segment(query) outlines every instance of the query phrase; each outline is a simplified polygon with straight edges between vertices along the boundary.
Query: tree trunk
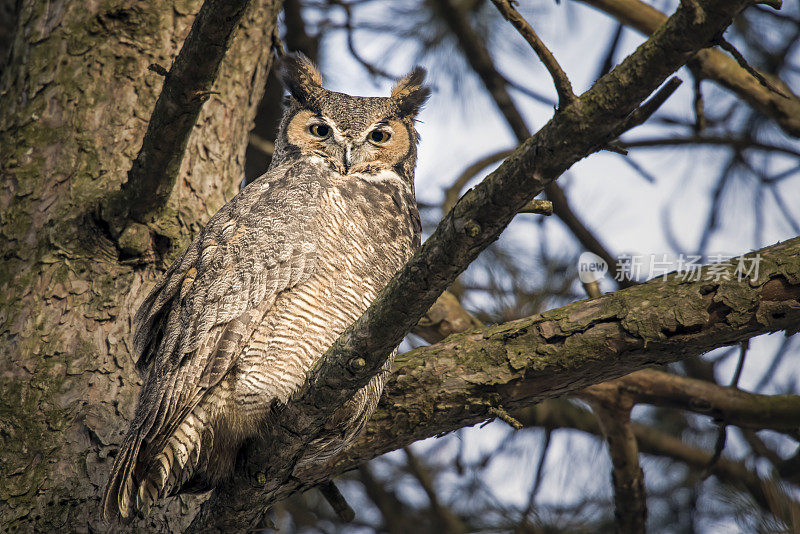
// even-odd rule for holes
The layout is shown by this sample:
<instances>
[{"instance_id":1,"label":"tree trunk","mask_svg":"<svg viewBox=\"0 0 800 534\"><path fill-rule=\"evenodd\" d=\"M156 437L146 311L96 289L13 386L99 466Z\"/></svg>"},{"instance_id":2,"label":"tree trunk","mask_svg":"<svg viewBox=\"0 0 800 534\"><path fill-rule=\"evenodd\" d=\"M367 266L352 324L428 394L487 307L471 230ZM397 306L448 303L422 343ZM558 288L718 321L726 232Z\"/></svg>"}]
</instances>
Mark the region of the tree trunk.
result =
<instances>
[{"instance_id":1,"label":"tree trunk","mask_svg":"<svg viewBox=\"0 0 800 534\"><path fill-rule=\"evenodd\" d=\"M99 208L122 185L138 150L164 79L147 67L154 63L169 69L202 3L198 0L174 2L112 0L101 3L22 1L16 31L0 87L0 245L3 255L0 277L0 526L11 531L108 531L99 514L99 501L106 477L134 406L138 383L130 353L131 316L164 266L184 246L205 220L235 193L242 178L247 135L264 88L279 0L262 0L251 4L224 60L211 98L206 102L188 144L178 181L167 207L149 227L134 224L114 240ZM150 520L132 525L133 529L179 530L194 513L191 499L173 500L165 513L153 513Z\"/></svg>"}]
</instances>

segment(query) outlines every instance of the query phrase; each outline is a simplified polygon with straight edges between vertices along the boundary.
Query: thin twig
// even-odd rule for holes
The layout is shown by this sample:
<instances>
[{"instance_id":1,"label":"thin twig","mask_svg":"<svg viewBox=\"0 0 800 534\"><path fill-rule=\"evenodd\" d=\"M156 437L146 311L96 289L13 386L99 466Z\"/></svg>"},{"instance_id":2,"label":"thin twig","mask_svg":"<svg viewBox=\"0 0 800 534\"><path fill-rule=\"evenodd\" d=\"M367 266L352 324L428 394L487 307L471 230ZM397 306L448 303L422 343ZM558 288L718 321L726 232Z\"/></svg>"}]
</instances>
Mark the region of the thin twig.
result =
<instances>
[{"instance_id":1,"label":"thin twig","mask_svg":"<svg viewBox=\"0 0 800 534\"><path fill-rule=\"evenodd\" d=\"M463 188L476 176L485 168L506 158L513 152L513 148L492 153L476 161L465 168L459 176L445 191L445 199L442 205L442 210L444 214L450 211L460 196Z\"/></svg>"},{"instance_id":2,"label":"thin twig","mask_svg":"<svg viewBox=\"0 0 800 534\"><path fill-rule=\"evenodd\" d=\"M773 151L800 159L800 151L789 146L782 146L763 142L747 137L705 136L695 136L637 139L633 141L619 141L621 146L628 149L635 148L660 148L672 146L704 146L711 145L728 146L739 151L752 150Z\"/></svg>"},{"instance_id":3,"label":"thin twig","mask_svg":"<svg viewBox=\"0 0 800 534\"><path fill-rule=\"evenodd\" d=\"M633 157L624 157L620 160L633 169L637 173L647 182L652 184L657 182L656 177L651 173L642 165L636 161Z\"/></svg>"},{"instance_id":4,"label":"thin twig","mask_svg":"<svg viewBox=\"0 0 800 534\"><path fill-rule=\"evenodd\" d=\"M738 389L738 384L742 373L746 355L749 348L749 341L743 341L740 346L740 355L730 386L731 387Z\"/></svg>"},{"instance_id":5,"label":"thin twig","mask_svg":"<svg viewBox=\"0 0 800 534\"><path fill-rule=\"evenodd\" d=\"M714 452L702 476L703 480L711 474L714 467L721 457L725 447L727 432L727 422L723 420L719 424L719 429L717 439L715 445ZM740 379L749 345L749 341L743 341L740 346L740 353L736 368L731 382L730 387L738 389L738 383Z\"/></svg>"},{"instance_id":6,"label":"thin twig","mask_svg":"<svg viewBox=\"0 0 800 534\"><path fill-rule=\"evenodd\" d=\"M519 92L540 103L554 108L557 104L556 101L538 92L523 86L503 75L503 77L508 87Z\"/></svg>"},{"instance_id":7,"label":"thin twig","mask_svg":"<svg viewBox=\"0 0 800 534\"><path fill-rule=\"evenodd\" d=\"M761 377L758 383L752 391L759 392L765 388L771 381L775 372L780 366L783 361L784 357L789 351L788 351L794 338L790 337L785 337L781 345L773 356L772 360L768 368Z\"/></svg>"},{"instance_id":8,"label":"thin twig","mask_svg":"<svg viewBox=\"0 0 800 534\"><path fill-rule=\"evenodd\" d=\"M355 45L354 38L355 28L353 24L353 16L351 4L347 2L338 0L331 0L333 4L340 6L344 10L346 19L345 25L348 50L353 57L359 63L368 71L371 76L377 76L392 80L397 78L369 62L360 55Z\"/></svg>"},{"instance_id":9,"label":"thin twig","mask_svg":"<svg viewBox=\"0 0 800 534\"><path fill-rule=\"evenodd\" d=\"M705 130L706 126L706 119L704 109L704 103L701 83L702 85L702 78L695 68L692 70L694 82L694 98L693 103L695 118L694 130L695 134L699 134Z\"/></svg>"},{"instance_id":10,"label":"thin twig","mask_svg":"<svg viewBox=\"0 0 800 534\"><path fill-rule=\"evenodd\" d=\"M648 100L632 112L628 116L619 127L620 134L642 124L674 93L683 81L676 77L672 77Z\"/></svg>"},{"instance_id":11,"label":"thin twig","mask_svg":"<svg viewBox=\"0 0 800 534\"><path fill-rule=\"evenodd\" d=\"M788 94L769 80L762 74L748 63L742 54L729 42L721 37L717 40L717 44L731 55L741 67L758 80L760 84L766 88L787 99L792 98Z\"/></svg>"},{"instance_id":12,"label":"thin twig","mask_svg":"<svg viewBox=\"0 0 800 534\"><path fill-rule=\"evenodd\" d=\"M271 141L260 136L253 132L251 132L248 141L250 146L252 146L266 155L271 157L273 155L275 147L274 142Z\"/></svg>"},{"instance_id":13,"label":"thin twig","mask_svg":"<svg viewBox=\"0 0 800 534\"><path fill-rule=\"evenodd\" d=\"M523 515L523 519L524 521L533 510L535 505L536 496L540 488L544 472L544 466L550 445L553 429L545 429L544 432L542 442L542 450L539 456L535 473L534 481L530 491L528 504Z\"/></svg>"},{"instance_id":14,"label":"thin twig","mask_svg":"<svg viewBox=\"0 0 800 534\"><path fill-rule=\"evenodd\" d=\"M518 213L523 213L536 214L545 216L549 216L553 214L553 204L550 200L533 199L521 209Z\"/></svg>"},{"instance_id":15,"label":"thin twig","mask_svg":"<svg viewBox=\"0 0 800 534\"><path fill-rule=\"evenodd\" d=\"M440 531L446 534L460 534L467 531L462 521L448 508L442 504L435 490L432 477L430 472L409 447L403 447L404 453L405 452L409 469L422 487L428 497L433 512L439 527Z\"/></svg>"},{"instance_id":16,"label":"thin twig","mask_svg":"<svg viewBox=\"0 0 800 534\"><path fill-rule=\"evenodd\" d=\"M571 103L578 99L574 92L567 76L551 52L541 40L530 25L513 6L510 0L492 0L505 19L511 23L528 43L542 62L552 77L559 99L558 108L563 109Z\"/></svg>"},{"instance_id":17,"label":"thin twig","mask_svg":"<svg viewBox=\"0 0 800 534\"><path fill-rule=\"evenodd\" d=\"M385 487L373 474L369 464L363 464L358 467L359 478L363 485L366 495L380 511L384 528L388 534L408 534L414 521L407 506L401 501L393 491Z\"/></svg>"},{"instance_id":18,"label":"thin twig","mask_svg":"<svg viewBox=\"0 0 800 534\"><path fill-rule=\"evenodd\" d=\"M614 61L625 27L623 23L618 23L615 31L600 67L595 78L599 78L611 71L614 65Z\"/></svg>"},{"instance_id":19,"label":"thin twig","mask_svg":"<svg viewBox=\"0 0 800 534\"><path fill-rule=\"evenodd\" d=\"M519 430L523 427L521 423L508 413L504 408L500 407L493 407L489 409L489 413L493 415L499 419L503 421L516 430Z\"/></svg>"},{"instance_id":20,"label":"thin twig","mask_svg":"<svg viewBox=\"0 0 800 534\"><path fill-rule=\"evenodd\" d=\"M329 480L319 485L320 492L341 520L346 523L352 522L355 518L355 513L333 481Z\"/></svg>"}]
</instances>

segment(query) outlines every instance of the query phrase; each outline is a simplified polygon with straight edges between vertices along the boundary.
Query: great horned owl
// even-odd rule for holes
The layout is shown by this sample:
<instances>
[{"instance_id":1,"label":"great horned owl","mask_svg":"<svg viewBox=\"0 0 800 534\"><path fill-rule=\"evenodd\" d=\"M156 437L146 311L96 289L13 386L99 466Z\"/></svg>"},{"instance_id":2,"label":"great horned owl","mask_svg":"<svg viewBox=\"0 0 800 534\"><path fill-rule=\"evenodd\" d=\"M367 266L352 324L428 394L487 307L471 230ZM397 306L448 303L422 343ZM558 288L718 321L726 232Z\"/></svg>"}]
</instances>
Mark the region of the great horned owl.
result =
<instances>
[{"instance_id":1,"label":"great horned owl","mask_svg":"<svg viewBox=\"0 0 800 534\"><path fill-rule=\"evenodd\" d=\"M134 351L143 383L133 420L114 465L104 497L103 510L107 518L143 515L156 500L175 493L205 491L230 474L242 442L258 433L274 403L286 403L306 380L306 373L347 326L357 319L420 243L420 223L414 195L414 174L418 136L414 126L415 116L430 93L422 83L426 72L418 67L395 85L390 97L356 97L323 89L320 74L304 55L288 55L279 67L279 77L289 93L270 169L219 210L148 295L135 317ZM304 465L325 460L339 452L360 432L376 405L391 364L391 358L381 372L335 413L330 435L316 437L301 461Z\"/></svg>"}]
</instances>

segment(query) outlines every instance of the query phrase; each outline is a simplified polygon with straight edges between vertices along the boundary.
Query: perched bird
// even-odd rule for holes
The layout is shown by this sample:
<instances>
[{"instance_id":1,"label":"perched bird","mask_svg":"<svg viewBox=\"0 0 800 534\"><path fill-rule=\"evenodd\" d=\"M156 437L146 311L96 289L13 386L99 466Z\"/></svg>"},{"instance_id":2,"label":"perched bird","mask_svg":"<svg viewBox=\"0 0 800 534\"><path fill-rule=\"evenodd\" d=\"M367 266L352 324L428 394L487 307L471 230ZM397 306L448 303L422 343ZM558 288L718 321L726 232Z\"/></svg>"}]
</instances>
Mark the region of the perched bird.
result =
<instances>
[{"instance_id":1,"label":"perched bird","mask_svg":"<svg viewBox=\"0 0 800 534\"><path fill-rule=\"evenodd\" d=\"M356 97L323 89L321 75L305 56L291 53L279 64L279 78L289 93L270 169L222 207L158 282L135 316L134 352L143 382L133 420L116 459L104 496L103 511L106 518L143 516L158 499L182 492L206 491L231 473L242 442L256 435L275 404L287 403L305 381L307 372L346 327L357 319L420 243L420 223L414 195L414 174L418 136L414 126L415 117L431 92L422 83L426 72L418 67L397 83L389 97ZM391 357L382 371L334 413L329 435L314 438L300 464L320 463L341 451L359 433L375 408L391 364Z\"/></svg>"}]
</instances>

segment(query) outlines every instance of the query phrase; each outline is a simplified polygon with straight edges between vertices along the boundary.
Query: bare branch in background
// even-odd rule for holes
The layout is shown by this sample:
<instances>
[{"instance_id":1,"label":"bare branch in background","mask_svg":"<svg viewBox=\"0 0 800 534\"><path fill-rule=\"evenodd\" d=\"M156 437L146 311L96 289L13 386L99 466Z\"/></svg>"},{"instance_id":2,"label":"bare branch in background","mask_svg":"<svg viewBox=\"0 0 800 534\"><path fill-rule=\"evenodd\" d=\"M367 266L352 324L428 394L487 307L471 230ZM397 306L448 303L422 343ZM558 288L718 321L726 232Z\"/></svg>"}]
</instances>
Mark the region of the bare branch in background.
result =
<instances>
[{"instance_id":1,"label":"bare branch in background","mask_svg":"<svg viewBox=\"0 0 800 534\"><path fill-rule=\"evenodd\" d=\"M729 42L723 38L718 39L718 44L721 48L729 53L736 61L739 65L755 78L756 78L761 85L770 90L787 99L791 99L792 96L769 80L762 74L750 65L741 53Z\"/></svg>"},{"instance_id":2,"label":"bare branch in background","mask_svg":"<svg viewBox=\"0 0 800 534\"><path fill-rule=\"evenodd\" d=\"M459 176L445 191L445 198L442 207L442 212L446 213L450 211L460 197L464 187L482 171L487 167L503 160L513 153L513 149L500 151L487 155L466 167Z\"/></svg>"},{"instance_id":3,"label":"bare branch in background","mask_svg":"<svg viewBox=\"0 0 800 534\"><path fill-rule=\"evenodd\" d=\"M559 99L558 108L562 109L578 99L573 91L572 86L567 76L551 52L541 40L527 21L517 11L510 0L491 0L502 14L517 30L533 49L552 77Z\"/></svg>"},{"instance_id":4,"label":"bare branch in background","mask_svg":"<svg viewBox=\"0 0 800 534\"><path fill-rule=\"evenodd\" d=\"M259 136L251 132L249 138L249 144L259 150L264 154L271 157L274 152L275 146L273 142L269 140Z\"/></svg>"},{"instance_id":5,"label":"bare branch in background","mask_svg":"<svg viewBox=\"0 0 800 534\"><path fill-rule=\"evenodd\" d=\"M791 147L763 142L750 138L742 138L734 136L710 136L703 135L699 136L664 138L645 138L632 141L621 141L620 144L627 149L634 148L657 148L675 146L704 146L713 145L730 147L738 151L742 151L750 149L775 152L795 157L800 158L800 150Z\"/></svg>"},{"instance_id":6,"label":"bare branch in background","mask_svg":"<svg viewBox=\"0 0 800 534\"><path fill-rule=\"evenodd\" d=\"M356 3L338 0L330 0L332 4L339 6L344 10L345 16L345 27L348 48L351 55L355 59L372 75L392 80L398 77L393 76L377 66L363 58L356 47L354 34L356 30L353 20L352 6Z\"/></svg>"},{"instance_id":7,"label":"bare branch in background","mask_svg":"<svg viewBox=\"0 0 800 534\"><path fill-rule=\"evenodd\" d=\"M425 492L428 498L435 517L437 521L438 531L444 534L461 534L469 531L466 527L456 515L452 511L442 504L433 485L433 479L430 473L420 460L408 446L402 449L405 453L409 469Z\"/></svg>"},{"instance_id":8,"label":"bare branch in background","mask_svg":"<svg viewBox=\"0 0 800 534\"><path fill-rule=\"evenodd\" d=\"M757 472L749 468L742 462L721 458L712 469L713 476L733 487L743 488L763 510L775 516L791 529L800 526L797 520L800 503L777 482L773 480L761 478ZM640 453L671 459L682 463L698 471L708 465L713 454L700 448L685 443L680 439L660 430L638 423L633 423L632 428L637 441ZM571 428L599 436L603 435L595 417L589 412L565 401L552 400L528 408L516 414L526 426L536 426L550 429Z\"/></svg>"},{"instance_id":9,"label":"bare branch in background","mask_svg":"<svg viewBox=\"0 0 800 534\"><path fill-rule=\"evenodd\" d=\"M458 333L483 327L483 323L474 317L461 306L457 298L449 292L445 291L413 329L412 333L418 335L430 343L437 343L453 333Z\"/></svg>"},{"instance_id":10,"label":"bare branch in background","mask_svg":"<svg viewBox=\"0 0 800 534\"><path fill-rule=\"evenodd\" d=\"M690 378L655 370L642 370L613 381L616 387L633 397L636 403L646 403L663 407L680 409L708 416L721 421L744 428L767 429L786 432L795 431L800 420L800 398L796 395L765 395L746 392L736 388L721 386L707 381Z\"/></svg>"},{"instance_id":11,"label":"bare branch in background","mask_svg":"<svg viewBox=\"0 0 800 534\"><path fill-rule=\"evenodd\" d=\"M446 21L457 38L468 62L481 79L519 142L523 142L531 134L524 120L507 91L504 79L495 68L493 61L483 41L458 7L449 0L434 0L441 17ZM550 183L545 186L546 197L553 203L553 211L566 225L584 247L604 259L609 266L617 266L616 259L601 242L597 236L585 225L571 208L563 190L557 183ZM627 287L633 283L626 277L616 277L621 279L620 286Z\"/></svg>"},{"instance_id":12,"label":"bare branch in background","mask_svg":"<svg viewBox=\"0 0 800 534\"><path fill-rule=\"evenodd\" d=\"M705 49L698 52L690 64L703 78L713 80L732 91L764 115L775 120L786 133L794 137L800 137L800 100L781 80L773 80L773 84L780 88L783 93L793 95L789 99L765 87L748 72L739 66L736 61L718 50ZM646 35L652 35L668 17L651 6L639 0L580 0L585 3L603 11Z\"/></svg>"},{"instance_id":13,"label":"bare branch in background","mask_svg":"<svg viewBox=\"0 0 800 534\"><path fill-rule=\"evenodd\" d=\"M702 77L692 68L692 72L694 84L694 97L693 104L695 116L694 132L696 135L702 133L706 127L706 119L704 109L704 103L702 89Z\"/></svg>"},{"instance_id":14,"label":"bare branch in background","mask_svg":"<svg viewBox=\"0 0 800 534\"><path fill-rule=\"evenodd\" d=\"M614 489L616 532L623 534L645 534L646 528L647 506L643 471L639 463L639 453L637 441L630 418L633 403L632 399L615 388L611 383L595 385L583 391L580 396L589 400L607 442L613 468L612 473L612 481Z\"/></svg>"},{"instance_id":15,"label":"bare branch in background","mask_svg":"<svg viewBox=\"0 0 800 534\"><path fill-rule=\"evenodd\" d=\"M355 513L341 493L336 485L331 481L326 481L320 485L319 489L322 494L342 521L346 523L352 522L355 517Z\"/></svg>"},{"instance_id":16,"label":"bare branch in background","mask_svg":"<svg viewBox=\"0 0 800 534\"><path fill-rule=\"evenodd\" d=\"M714 452L703 474L703 478L709 476L714 466L720 459L726 443L728 421L723 419L719 423L719 427L718 434L714 449ZM743 368L749 344L748 340L740 342L740 352L737 366L732 379L730 387L737 389Z\"/></svg>"}]
</instances>

